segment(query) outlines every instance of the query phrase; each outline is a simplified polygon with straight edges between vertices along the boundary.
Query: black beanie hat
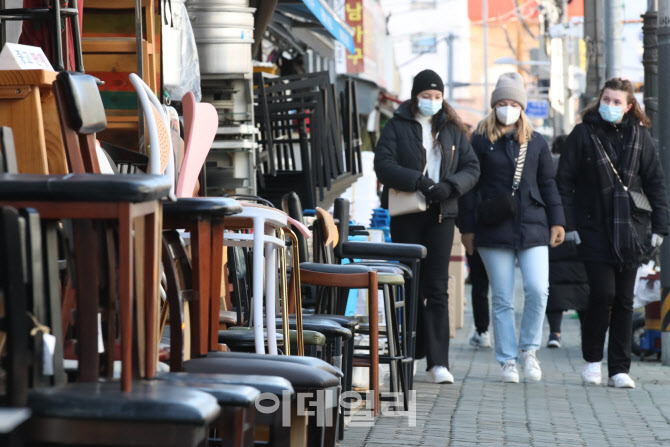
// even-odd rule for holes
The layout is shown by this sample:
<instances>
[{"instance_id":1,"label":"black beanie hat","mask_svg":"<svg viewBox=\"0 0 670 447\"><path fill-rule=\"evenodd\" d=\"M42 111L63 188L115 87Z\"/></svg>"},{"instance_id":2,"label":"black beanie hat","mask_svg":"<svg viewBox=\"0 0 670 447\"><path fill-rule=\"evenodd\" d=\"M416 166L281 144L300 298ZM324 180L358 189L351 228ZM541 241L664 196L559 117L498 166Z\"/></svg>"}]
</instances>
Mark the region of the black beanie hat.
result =
<instances>
[{"instance_id":1,"label":"black beanie hat","mask_svg":"<svg viewBox=\"0 0 670 447\"><path fill-rule=\"evenodd\" d=\"M411 92L411 96L414 97L420 93L426 90L440 90L444 95L444 85L442 80L438 74L432 70L427 69L420 72L414 77L413 84Z\"/></svg>"}]
</instances>

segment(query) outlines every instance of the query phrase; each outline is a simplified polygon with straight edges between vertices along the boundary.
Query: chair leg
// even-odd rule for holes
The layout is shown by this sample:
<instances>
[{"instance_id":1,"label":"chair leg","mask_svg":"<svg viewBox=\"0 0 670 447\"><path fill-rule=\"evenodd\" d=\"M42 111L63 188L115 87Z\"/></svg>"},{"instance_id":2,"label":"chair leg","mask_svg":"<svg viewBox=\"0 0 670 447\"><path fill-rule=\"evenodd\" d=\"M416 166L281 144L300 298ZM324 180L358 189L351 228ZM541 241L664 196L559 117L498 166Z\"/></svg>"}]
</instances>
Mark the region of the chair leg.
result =
<instances>
[{"instance_id":1,"label":"chair leg","mask_svg":"<svg viewBox=\"0 0 670 447\"><path fill-rule=\"evenodd\" d=\"M379 409L379 368L378 345L378 311L377 288L377 272L373 271L369 273L370 279L370 284L368 288L369 304L369 321L370 333L369 337L370 341L370 365L369 376L370 388L373 393L373 398L374 406L373 413L375 417L378 413Z\"/></svg>"},{"instance_id":2,"label":"chair leg","mask_svg":"<svg viewBox=\"0 0 670 447\"><path fill-rule=\"evenodd\" d=\"M121 351L122 369L121 376L122 390L128 392L131 390L132 371L132 340L133 328L132 315L133 293L133 257L132 222L129 204L120 204L119 209L119 288L120 312L121 342Z\"/></svg>"},{"instance_id":3,"label":"chair leg","mask_svg":"<svg viewBox=\"0 0 670 447\"><path fill-rule=\"evenodd\" d=\"M144 286L146 329L146 348L145 352L146 378L152 378L157 368L158 347L157 336L157 308L159 300L159 290L158 292L160 258L161 210L160 205L156 203L154 211L145 216L145 236L144 241L145 247L144 270Z\"/></svg>"},{"instance_id":4,"label":"chair leg","mask_svg":"<svg viewBox=\"0 0 670 447\"><path fill-rule=\"evenodd\" d=\"M224 237L223 235L224 227L223 222L212 222L211 227L211 279L210 292L211 296L210 303L211 308L209 330L210 328L209 345L209 349L216 352L218 345L219 316L221 305L221 292L223 269L223 241Z\"/></svg>"},{"instance_id":5,"label":"chair leg","mask_svg":"<svg viewBox=\"0 0 670 447\"><path fill-rule=\"evenodd\" d=\"M211 223L207 220L200 220L193 228L191 232L192 266L193 275L194 305L192 311L195 315L198 323L198 328L193 328L193 341L194 355L206 355L209 347L208 338L210 332L209 327L210 319L209 312L211 269Z\"/></svg>"}]
</instances>

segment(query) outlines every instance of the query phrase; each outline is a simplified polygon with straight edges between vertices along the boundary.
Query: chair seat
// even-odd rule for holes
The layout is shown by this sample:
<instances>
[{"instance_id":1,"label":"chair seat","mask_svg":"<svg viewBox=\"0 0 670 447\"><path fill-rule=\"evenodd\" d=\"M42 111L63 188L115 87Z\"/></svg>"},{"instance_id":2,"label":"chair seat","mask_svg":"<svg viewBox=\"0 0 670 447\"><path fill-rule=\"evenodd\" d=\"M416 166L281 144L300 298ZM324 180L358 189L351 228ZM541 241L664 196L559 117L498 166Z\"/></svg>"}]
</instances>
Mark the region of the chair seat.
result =
<instances>
[{"instance_id":1,"label":"chair seat","mask_svg":"<svg viewBox=\"0 0 670 447\"><path fill-rule=\"evenodd\" d=\"M232 327L229 329L219 331L218 339L219 343L225 343L225 344L237 347L253 347L255 343L255 338L254 331L246 327ZM283 344L283 336L279 331L277 334L277 344ZM267 332L264 330L264 339L267 343Z\"/></svg>"},{"instance_id":2,"label":"chair seat","mask_svg":"<svg viewBox=\"0 0 670 447\"><path fill-rule=\"evenodd\" d=\"M310 318L303 320L303 325L304 333L315 331L325 336L325 338L341 337L347 341L351 336L351 332L349 329L342 327L339 323L325 318L321 319ZM296 328L296 323L295 318L289 318L290 329L295 330ZM281 318L277 318L276 321L278 329L279 331L282 326L282 322ZM294 341L292 337L291 341Z\"/></svg>"},{"instance_id":3,"label":"chair seat","mask_svg":"<svg viewBox=\"0 0 670 447\"><path fill-rule=\"evenodd\" d=\"M73 383L57 387L32 389L29 394L28 405L36 416L43 417L88 420L154 422L159 423L172 422L176 424L203 425L210 423L218 416L220 410L215 398L211 395L194 389L170 386L160 382L133 382L132 392L123 392L118 382L94 383Z\"/></svg>"},{"instance_id":4,"label":"chair seat","mask_svg":"<svg viewBox=\"0 0 670 447\"><path fill-rule=\"evenodd\" d=\"M281 355L269 357L272 360L287 363L291 363L304 365L323 370L332 374L338 377L343 377L343 373L340 369L321 359L315 357L303 356L293 356ZM267 360L268 358L266 354L261 354L242 352L209 352L205 358L224 358L247 359L252 359Z\"/></svg>"},{"instance_id":5,"label":"chair seat","mask_svg":"<svg viewBox=\"0 0 670 447\"><path fill-rule=\"evenodd\" d=\"M253 406L257 397L261 394L258 389L250 386L235 384L208 383L194 379L182 381L174 381L170 382L169 386L181 386L205 392L214 396L221 407L243 407L248 408Z\"/></svg>"},{"instance_id":6,"label":"chair seat","mask_svg":"<svg viewBox=\"0 0 670 447\"><path fill-rule=\"evenodd\" d=\"M323 370L309 366L278 361L274 361L275 356L268 356L268 360L239 358L241 359L221 357L223 358L202 358L194 359L184 362L183 368L185 372L196 373L227 374L250 374L266 376L279 376L289 381L296 392L330 388L339 386L339 378Z\"/></svg>"},{"instance_id":7,"label":"chair seat","mask_svg":"<svg viewBox=\"0 0 670 447\"><path fill-rule=\"evenodd\" d=\"M233 327L228 330L219 331L219 342L238 347L249 347L254 346L255 340L254 333L251 328L243 327ZM311 330L303 330L303 342L308 345L324 346L326 342L326 337L321 333ZM277 328L277 342L283 341L283 336L280 325ZM297 342L297 332L294 330L290 332L291 342ZM267 332L264 332L264 339L267 340Z\"/></svg>"},{"instance_id":8,"label":"chair seat","mask_svg":"<svg viewBox=\"0 0 670 447\"><path fill-rule=\"evenodd\" d=\"M378 279L378 285L396 285L400 286L405 284L404 276L401 274L397 274L385 273L379 272Z\"/></svg>"},{"instance_id":9,"label":"chair seat","mask_svg":"<svg viewBox=\"0 0 670 447\"><path fill-rule=\"evenodd\" d=\"M342 251L343 257L349 257L361 259L379 258L390 259L424 259L427 255L427 251L426 247L417 244L381 243L358 241L347 241L342 243Z\"/></svg>"},{"instance_id":10,"label":"chair seat","mask_svg":"<svg viewBox=\"0 0 670 447\"><path fill-rule=\"evenodd\" d=\"M373 269L365 266L351 265L327 264L304 262L299 265L301 269L320 273L343 274L358 274L371 272Z\"/></svg>"},{"instance_id":11,"label":"chair seat","mask_svg":"<svg viewBox=\"0 0 670 447\"><path fill-rule=\"evenodd\" d=\"M219 323L221 324L232 325L236 325L237 323L237 313L233 311L220 311L219 316Z\"/></svg>"},{"instance_id":12,"label":"chair seat","mask_svg":"<svg viewBox=\"0 0 670 447\"><path fill-rule=\"evenodd\" d=\"M31 415L31 411L27 408L0 408L0 435L5 435L11 433L29 419Z\"/></svg>"},{"instance_id":13,"label":"chair seat","mask_svg":"<svg viewBox=\"0 0 670 447\"><path fill-rule=\"evenodd\" d=\"M307 320L314 319L318 320L323 319L333 321L350 330L351 331L355 330L359 326L359 321L355 317L351 317L342 315L328 314L319 314L307 313L303 309L303 322Z\"/></svg>"},{"instance_id":14,"label":"chair seat","mask_svg":"<svg viewBox=\"0 0 670 447\"><path fill-rule=\"evenodd\" d=\"M167 197L170 186L169 179L164 176L141 174L113 175L89 174L51 175L24 174L0 174L0 200L24 200L66 202L142 202L156 200Z\"/></svg>"},{"instance_id":15,"label":"chair seat","mask_svg":"<svg viewBox=\"0 0 670 447\"><path fill-rule=\"evenodd\" d=\"M200 216L204 215L215 218L221 218L242 212L242 207L236 200L222 197L197 197L195 198L178 198L177 201L164 201L163 211L165 218L176 217L186 217L196 219Z\"/></svg>"},{"instance_id":16,"label":"chair seat","mask_svg":"<svg viewBox=\"0 0 670 447\"><path fill-rule=\"evenodd\" d=\"M181 372L171 372L167 373L159 373L155 376L157 380L169 382L185 383L194 382L205 384L215 383L215 384L238 385L249 386L258 390L262 393L269 393L280 397L284 393L288 393L293 396L294 390L290 382L284 378L265 375L256 375L247 373L243 374L224 374Z\"/></svg>"}]
</instances>

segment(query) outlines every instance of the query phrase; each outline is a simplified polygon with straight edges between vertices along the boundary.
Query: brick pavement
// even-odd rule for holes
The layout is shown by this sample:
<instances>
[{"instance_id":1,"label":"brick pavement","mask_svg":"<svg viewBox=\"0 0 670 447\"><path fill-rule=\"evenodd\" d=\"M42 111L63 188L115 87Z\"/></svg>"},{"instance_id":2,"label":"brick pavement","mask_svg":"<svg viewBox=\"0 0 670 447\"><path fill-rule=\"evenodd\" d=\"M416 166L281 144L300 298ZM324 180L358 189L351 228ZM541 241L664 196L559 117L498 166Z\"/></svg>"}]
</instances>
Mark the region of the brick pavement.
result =
<instances>
[{"instance_id":1,"label":"brick pavement","mask_svg":"<svg viewBox=\"0 0 670 447\"><path fill-rule=\"evenodd\" d=\"M347 428L341 447L444 446L460 447L473 446L655 446L670 445L670 369L655 361L633 359L631 374L638 388L631 390L614 389L606 386L586 386L581 383L580 373L583 365L580 348L579 321L564 314L563 327L563 347L559 349L541 349L537 355L543 371L541 383L524 383L522 371L520 384L502 384L499 369L492 350L476 350L469 345L470 327L458 330L450 349L451 370L457 381L452 385L437 385L428 382L423 360L414 379L417 394L415 427L410 427L407 418L384 416L377 418L373 426L353 426L356 419ZM546 320L542 340L546 343L548 328ZM465 321L472 325L472 316L469 312ZM517 289L517 301L521 295ZM606 365L602 371L606 377Z\"/></svg>"}]
</instances>

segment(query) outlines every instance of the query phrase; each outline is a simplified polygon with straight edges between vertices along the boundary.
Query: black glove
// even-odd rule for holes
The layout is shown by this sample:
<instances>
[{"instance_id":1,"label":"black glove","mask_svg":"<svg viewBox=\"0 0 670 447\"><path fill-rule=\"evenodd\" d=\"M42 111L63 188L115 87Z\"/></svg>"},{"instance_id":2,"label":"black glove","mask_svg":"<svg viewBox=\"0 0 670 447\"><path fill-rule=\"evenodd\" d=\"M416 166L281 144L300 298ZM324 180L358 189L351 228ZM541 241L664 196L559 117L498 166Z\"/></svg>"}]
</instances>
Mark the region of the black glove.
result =
<instances>
[{"instance_id":1,"label":"black glove","mask_svg":"<svg viewBox=\"0 0 670 447\"><path fill-rule=\"evenodd\" d=\"M440 202L448 199L452 192L452 188L450 184L445 182L441 182L436 184L430 188L426 195L426 199L430 202Z\"/></svg>"},{"instance_id":2,"label":"black glove","mask_svg":"<svg viewBox=\"0 0 670 447\"><path fill-rule=\"evenodd\" d=\"M428 192L429 191L431 187L435 186L435 182L431 179L425 175L421 175L417 181L416 185L416 189L424 194L424 196L427 196Z\"/></svg>"}]
</instances>

